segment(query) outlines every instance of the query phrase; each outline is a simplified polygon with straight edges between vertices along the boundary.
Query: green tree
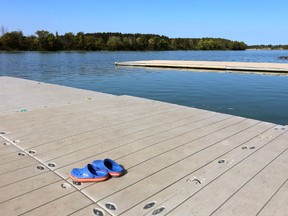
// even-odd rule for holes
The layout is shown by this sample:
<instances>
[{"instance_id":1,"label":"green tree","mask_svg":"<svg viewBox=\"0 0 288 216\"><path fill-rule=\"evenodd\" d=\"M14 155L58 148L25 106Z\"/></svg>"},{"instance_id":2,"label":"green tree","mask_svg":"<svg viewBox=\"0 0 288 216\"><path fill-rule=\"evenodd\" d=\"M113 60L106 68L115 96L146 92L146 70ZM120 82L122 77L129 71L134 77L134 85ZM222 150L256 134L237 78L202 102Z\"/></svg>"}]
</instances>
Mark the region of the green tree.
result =
<instances>
[{"instance_id":1,"label":"green tree","mask_svg":"<svg viewBox=\"0 0 288 216\"><path fill-rule=\"evenodd\" d=\"M151 50L157 50L158 48L159 38L155 36L151 37L148 41L148 49Z\"/></svg>"},{"instance_id":2,"label":"green tree","mask_svg":"<svg viewBox=\"0 0 288 216\"><path fill-rule=\"evenodd\" d=\"M49 46L48 37L50 33L48 31L42 30L40 30L36 32L36 34L38 37L38 50L43 51L44 51L48 50ZM50 39L51 41L51 36Z\"/></svg>"},{"instance_id":3,"label":"green tree","mask_svg":"<svg viewBox=\"0 0 288 216\"><path fill-rule=\"evenodd\" d=\"M241 42L235 41L231 43L230 48L232 50L243 50L247 49L247 45L243 42Z\"/></svg>"},{"instance_id":4,"label":"green tree","mask_svg":"<svg viewBox=\"0 0 288 216\"><path fill-rule=\"evenodd\" d=\"M113 36L109 37L109 38L107 42L107 46L109 50L113 51L117 50L121 50L122 48L123 43L122 42L120 38L116 36Z\"/></svg>"},{"instance_id":5,"label":"green tree","mask_svg":"<svg viewBox=\"0 0 288 216\"><path fill-rule=\"evenodd\" d=\"M129 37L127 36L123 38L122 43L124 44L122 44L124 49L127 50L136 50L136 46L135 48L136 43L135 39L133 37Z\"/></svg>"},{"instance_id":6,"label":"green tree","mask_svg":"<svg viewBox=\"0 0 288 216\"><path fill-rule=\"evenodd\" d=\"M140 36L136 38L136 49L139 50L145 50L147 47L147 41L145 36L143 35Z\"/></svg>"},{"instance_id":7,"label":"green tree","mask_svg":"<svg viewBox=\"0 0 288 216\"><path fill-rule=\"evenodd\" d=\"M36 36L32 35L27 37L26 36L25 42L26 40L26 47L27 49L25 50L32 51L38 50L39 42L38 38Z\"/></svg>"},{"instance_id":8,"label":"green tree","mask_svg":"<svg viewBox=\"0 0 288 216\"><path fill-rule=\"evenodd\" d=\"M23 35L21 31L13 31L11 32L5 33L1 38L1 40L2 46L4 50L25 50L24 44L23 43L23 39L24 39Z\"/></svg>"},{"instance_id":9,"label":"green tree","mask_svg":"<svg viewBox=\"0 0 288 216\"><path fill-rule=\"evenodd\" d=\"M46 49L46 50L51 51L55 51L56 49L56 39L54 35L55 34L49 33L48 35L47 42L48 40L48 45Z\"/></svg>"},{"instance_id":10,"label":"green tree","mask_svg":"<svg viewBox=\"0 0 288 216\"><path fill-rule=\"evenodd\" d=\"M65 50L76 50L76 48L74 42L74 34L71 32L67 32L69 33L65 33L61 38L62 43L64 51Z\"/></svg>"},{"instance_id":11,"label":"green tree","mask_svg":"<svg viewBox=\"0 0 288 216\"><path fill-rule=\"evenodd\" d=\"M85 38L85 50L95 51L96 50L95 43L95 38L91 35L87 35Z\"/></svg>"},{"instance_id":12,"label":"green tree","mask_svg":"<svg viewBox=\"0 0 288 216\"><path fill-rule=\"evenodd\" d=\"M101 38L98 37L94 39L96 40L94 41L95 45L95 50L105 50L106 48L106 46L103 39L100 37Z\"/></svg>"},{"instance_id":13,"label":"green tree","mask_svg":"<svg viewBox=\"0 0 288 216\"><path fill-rule=\"evenodd\" d=\"M169 50L169 45L168 40L164 39L166 38L161 38L159 41L158 46L158 50Z\"/></svg>"},{"instance_id":14,"label":"green tree","mask_svg":"<svg viewBox=\"0 0 288 216\"><path fill-rule=\"evenodd\" d=\"M55 37L54 34L49 32L50 31L40 30L42 31L37 31L36 33L38 37L38 50L43 51L53 51L60 50L61 48L61 44L59 36L57 32Z\"/></svg>"},{"instance_id":15,"label":"green tree","mask_svg":"<svg viewBox=\"0 0 288 216\"><path fill-rule=\"evenodd\" d=\"M75 40L75 48L78 50L85 50L86 48L86 43L85 38L88 36L84 36L86 35L82 32L78 32L75 37L74 42Z\"/></svg>"},{"instance_id":16,"label":"green tree","mask_svg":"<svg viewBox=\"0 0 288 216\"><path fill-rule=\"evenodd\" d=\"M63 47L60 36L59 35L57 31L55 35L54 50L62 50L63 48Z\"/></svg>"},{"instance_id":17,"label":"green tree","mask_svg":"<svg viewBox=\"0 0 288 216\"><path fill-rule=\"evenodd\" d=\"M36 36L33 35L25 37L20 31L12 32L3 34L0 38L0 49L11 50L41 50L45 51L68 50L148 50L245 50L248 46L243 42L233 41L221 38L170 38L163 36L152 34L132 34L110 33L90 33L86 34L83 32L78 32L75 36L73 33L69 32L62 35L54 34L44 30L36 31ZM288 49L288 46L280 45L276 46L268 45L252 46L258 48L281 49Z\"/></svg>"}]
</instances>

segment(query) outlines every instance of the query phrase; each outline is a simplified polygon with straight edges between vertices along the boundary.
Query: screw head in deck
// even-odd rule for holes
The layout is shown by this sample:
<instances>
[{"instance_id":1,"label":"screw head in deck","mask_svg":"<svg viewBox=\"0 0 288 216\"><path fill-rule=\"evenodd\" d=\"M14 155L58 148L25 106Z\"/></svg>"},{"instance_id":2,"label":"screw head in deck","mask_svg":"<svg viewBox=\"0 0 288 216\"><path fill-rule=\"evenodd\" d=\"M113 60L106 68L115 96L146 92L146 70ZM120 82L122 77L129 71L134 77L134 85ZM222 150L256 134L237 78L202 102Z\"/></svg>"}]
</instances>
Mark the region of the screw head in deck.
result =
<instances>
[{"instance_id":1,"label":"screw head in deck","mask_svg":"<svg viewBox=\"0 0 288 216\"><path fill-rule=\"evenodd\" d=\"M105 205L107 209L115 211L113 210L116 210L116 206L112 203L106 203Z\"/></svg>"},{"instance_id":2,"label":"screw head in deck","mask_svg":"<svg viewBox=\"0 0 288 216\"><path fill-rule=\"evenodd\" d=\"M148 209L153 207L156 203L157 202L151 202L147 204L142 208L144 209Z\"/></svg>"}]
</instances>

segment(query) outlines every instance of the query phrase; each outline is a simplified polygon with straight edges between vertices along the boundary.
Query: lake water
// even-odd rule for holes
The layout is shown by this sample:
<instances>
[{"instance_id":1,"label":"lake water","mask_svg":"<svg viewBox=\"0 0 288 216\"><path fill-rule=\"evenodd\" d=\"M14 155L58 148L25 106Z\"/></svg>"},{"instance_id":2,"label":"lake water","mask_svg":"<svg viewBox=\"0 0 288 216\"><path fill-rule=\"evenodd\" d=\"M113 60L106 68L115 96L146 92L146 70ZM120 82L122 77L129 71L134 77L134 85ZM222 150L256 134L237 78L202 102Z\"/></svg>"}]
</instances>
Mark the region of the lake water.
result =
<instances>
[{"instance_id":1,"label":"lake water","mask_svg":"<svg viewBox=\"0 0 288 216\"><path fill-rule=\"evenodd\" d=\"M18 52L12 53L0 52L0 75L23 78L85 89L118 95L129 95L152 99L220 112L286 125L288 124L288 76L232 73L208 72L162 69L137 68L129 67L115 67L113 63L123 61L160 59L183 60L237 61L260 62L273 62L288 63L283 60L277 60L279 56L288 55L288 51L252 51L175 51L153 52L54 52L50 53L30 52Z\"/></svg>"}]
</instances>

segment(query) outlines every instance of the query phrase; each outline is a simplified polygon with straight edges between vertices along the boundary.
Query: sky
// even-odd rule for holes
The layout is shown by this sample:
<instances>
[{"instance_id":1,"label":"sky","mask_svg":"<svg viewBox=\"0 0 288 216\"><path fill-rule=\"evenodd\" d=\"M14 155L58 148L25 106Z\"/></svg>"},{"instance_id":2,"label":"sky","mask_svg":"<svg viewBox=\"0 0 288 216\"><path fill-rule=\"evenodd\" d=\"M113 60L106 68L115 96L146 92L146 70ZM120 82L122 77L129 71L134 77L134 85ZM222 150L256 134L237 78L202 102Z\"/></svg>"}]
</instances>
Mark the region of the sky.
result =
<instances>
[{"instance_id":1,"label":"sky","mask_svg":"<svg viewBox=\"0 0 288 216\"><path fill-rule=\"evenodd\" d=\"M74 33L81 32L87 33L104 32L139 33L144 33L164 35L173 38L191 38L216 37L240 41L244 41L247 45L264 44L269 45L288 44L288 0L0 0L0 27L3 26L8 32L15 31L22 31L24 35L32 35L39 30L46 30L55 34L57 31L60 35L70 32Z\"/></svg>"}]
</instances>

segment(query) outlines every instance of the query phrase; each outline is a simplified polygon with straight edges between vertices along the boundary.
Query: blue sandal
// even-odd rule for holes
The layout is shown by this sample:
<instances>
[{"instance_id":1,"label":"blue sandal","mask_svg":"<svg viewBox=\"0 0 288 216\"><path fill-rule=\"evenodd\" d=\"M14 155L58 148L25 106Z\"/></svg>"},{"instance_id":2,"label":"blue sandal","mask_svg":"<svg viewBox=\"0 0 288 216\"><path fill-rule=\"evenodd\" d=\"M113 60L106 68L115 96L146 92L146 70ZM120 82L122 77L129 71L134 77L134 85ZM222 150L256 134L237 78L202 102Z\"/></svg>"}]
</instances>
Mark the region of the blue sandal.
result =
<instances>
[{"instance_id":1,"label":"blue sandal","mask_svg":"<svg viewBox=\"0 0 288 216\"><path fill-rule=\"evenodd\" d=\"M113 177L117 177L121 176L124 172L124 169L117 163L114 160L107 158L103 160L97 160L93 161L92 165L97 168L97 169L106 171Z\"/></svg>"},{"instance_id":2,"label":"blue sandal","mask_svg":"<svg viewBox=\"0 0 288 216\"><path fill-rule=\"evenodd\" d=\"M70 178L74 181L77 182L96 182L103 181L109 178L109 174L107 171L103 170L99 170L95 167L90 164L89 164L83 168L73 168L70 174Z\"/></svg>"}]
</instances>

